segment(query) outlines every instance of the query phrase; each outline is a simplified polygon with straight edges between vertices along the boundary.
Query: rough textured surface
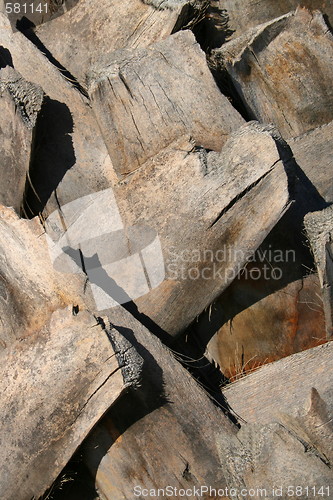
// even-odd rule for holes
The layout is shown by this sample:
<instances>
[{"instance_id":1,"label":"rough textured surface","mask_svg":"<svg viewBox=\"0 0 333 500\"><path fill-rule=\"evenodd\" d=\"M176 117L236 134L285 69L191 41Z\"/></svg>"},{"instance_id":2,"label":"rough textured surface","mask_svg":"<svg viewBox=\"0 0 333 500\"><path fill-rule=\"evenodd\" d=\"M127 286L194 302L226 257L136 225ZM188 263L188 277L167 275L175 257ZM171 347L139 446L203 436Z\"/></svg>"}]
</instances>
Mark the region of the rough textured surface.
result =
<instances>
[{"instance_id":1,"label":"rough textured surface","mask_svg":"<svg viewBox=\"0 0 333 500\"><path fill-rule=\"evenodd\" d=\"M318 272L320 282L322 290L324 308L326 320L326 330L328 339L331 339L333 335L333 205L322 211L307 214L304 221L306 230L313 253Z\"/></svg>"},{"instance_id":2,"label":"rough textured surface","mask_svg":"<svg viewBox=\"0 0 333 500\"><path fill-rule=\"evenodd\" d=\"M271 492L273 483L281 485L286 493L289 485L298 484L303 486L301 498L307 498L305 487L310 483L317 486L317 490L324 484L332 489L332 461L333 457L332 436L332 422L333 410L330 366L333 354L332 343L324 345L289 357L266 366L227 387L223 391L232 409L238 413L247 422L238 434L233 447L228 450L221 441L221 460L227 463L226 475L229 486L237 487L244 485L255 488L259 484L264 486ZM304 481L304 470L310 470ZM275 496L268 495L267 499ZM330 495L326 490L325 495Z\"/></svg>"},{"instance_id":3,"label":"rough textured surface","mask_svg":"<svg viewBox=\"0 0 333 500\"><path fill-rule=\"evenodd\" d=\"M282 498L301 498L305 500L309 496L306 489L311 484L316 494L324 484L323 493L328 496L333 484L333 480L330 462L313 444L309 435L301 428L290 427L285 424L275 422L265 425L248 425L243 427L233 441L231 446L220 440L220 452L221 462L226 464L225 472L230 493L234 489L229 497L233 500L241 500L244 496L244 490L256 494L255 498L265 498L273 500L278 496ZM307 470L305 478L304 471Z\"/></svg>"},{"instance_id":4,"label":"rough textured surface","mask_svg":"<svg viewBox=\"0 0 333 500\"><path fill-rule=\"evenodd\" d=\"M296 356L285 359L280 371L278 362L264 368L266 373L261 384L254 384L244 392L244 388L234 395L232 391L241 383L245 384L251 380L250 376L224 390L234 410L240 409L243 418L255 424L257 416L259 425L253 426L243 422L241 431L236 435L236 431L207 400L206 396L154 337L123 310L113 311L110 315L110 321L116 325L126 325L126 329L114 326L128 338L134 338L139 352L144 359L145 376L134 403L131 398L119 405L115 405L97 427L84 445L84 459L96 480L96 484L102 496L114 500L133 497L134 487L157 488L167 484L180 488L199 487L204 484L222 488L255 488L259 485L271 492L274 484L278 482L286 489L290 484L303 484L307 480L318 487L332 485L332 472L330 466L331 448L325 443L331 427L330 414L319 396L312 392L311 406L305 410L302 417L298 417L298 411L307 400L313 383L320 380L321 388L320 393L331 409L332 403L332 393L328 374L323 378L322 372L331 362L332 350L330 344L302 354L303 362ZM217 449L219 453L220 465L214 472ZM131 404L135 404L137 415L130 417ZM158 387L163 379L162 399L155 397L162 392ZM279 417L280 411L287 414L283 419ZM276 369L267 375L267 369ZM305 479L303 470L309 470ZM266 498L273 498L272 492ZM235 495L229 498L242 498Z\"/></svg>"},{"instance_id":5,"label":"rough textured surface","mask_svg":"<svg viewBox=\"0 0 333 500\"><path fill-rule=\"evenodd\" d=\"M326 341L325 318L319 280L310 247L305 235L303 219L307 213L322 210L332 198L332 184L331 123L289 141L292 150L287 146L281 154L292 166L295 172L295 180L292 184L294 202L288 211L270 233L247 265L225 291L189 328L187 335L193 345L200 345L201 349L196 357L204 353L207 345L208 353L218 364L225 375L234 379L266 363L308 348L314 347ZM267 330L267 323L272 324Z\"/></svg>"},{"instance_id":6,"label":"rough textured surface","mask_svg":"<svg viewBox=\"0 0 333 500\"><path fill-rule=\"evenodd\" d=\"M91 74L89 92L94 110L111 157L115 169L120 177L137 169L147 160L169 145L177 138L183 135L190 135L198 146L219 151L230 133L240 127L244 121L230 103L219 91L208 69L205 56L191 32L185 31L173 35L164 41L150 46L146 49L118 51L98 65Z\"/></svg>"},{"instance_id":7,"label":"rough textured surface","mask_svg":"<svg viewBox=\"0 0 333 500\"><path fill-rule=\"evenodd\" d=\"M160 7L173 7L160 9L156 6L148 5L140 0L132 0L128 2L120 2L116 0L81 0L77 5L64 15L40 27L36 31L37 37L52 54L54 58L78 78L83 83L91 65L103 55L110 54L115 50L126 47L130 48L145 47L171 34L178 20L186 6L194 2L186 2L182 1L165 3ZM60 40L58 33L64 34ZM158 2L159 6L164 2ZM200 8L200 2L196 3Z\"/></svg>"},{"instance_id":8,"label":"rough textured surface","mask_svg":"<svg viewBox=\"0 0 333 500\"><path fill-rule=\"evenodd\" d=\"M316 388L327 406L327 411L330 419L333 415L333 393L331 381L331 365L333 353L333 345L331 342L288 357L262 367L255 372L226 387L223 391L231 408L247 422L265 424L278 419L280 414L285 414L295 417L306 407L312 387Z\"/></svg>"},{"instance_id":9,"label":"rough textured surface","mask_svg":"<svg viewBox=\"0 0 333 500\"><path fill-rule=\"evenodd\" d=\"M233 38L238 37L247 30L256 26L274 19L296 9L300 5L309 9L318 10L327 15L332 23L333 7L330 0L266 0L259 0L255 1L247 0L221 0L217 2L211 2L215 5L219 5L220 9L225 10L225 15L228 20L228 27L232 34Z\"/></svg>"},{"instance_id":10,"label":"rough textured surface","mask_svg":"<svg viewBox=\"0 0 333 500\"><path fill-rule=\"evenodd\" d=\"M0 70L0 126L1 140L0 149L1 153L0 194L0 203L13 207L19 213L23 197L27 176L29 169L33 144L33 129L36 123L37 116L41 109L43 98L43 92L41 88L23 79L11 66L6 66ZM0 57L1 66L6 64Z\"/></svg>"},{"instance_id":11,"label":"rough textured surface","mask_svg":"<svg viewBox=\"0 0 333 500\"><path fill-rule=\"evenodd\" d=\"M110 341L114 349L116 358L121 369L124 381L126 387L132 387L136 388L140 387L141 380L142 378L143 360L129 340L116 329L112 326L108 326L106 330Z\"/></svg>"},{"instance_id":12,"label":"rough textured surface","mask_svg":"<svg viewBox=\"0 0 333 500\"><path fill-rule=\"evenodd\" d=\"M134 487L139 485L143 488L160 488L169 485L179 488L191 488L205 484L220 488L225 487L224 469L220 467L216 442L219 435L225 443L238 430L213 403L205 392L162 344L159 340L123 309L119 308L110 313L109 318L115 329L133 344L144 360L141 387L117 403L99 424L84 445L84 456L91 473L96 479L96 485L102 497L117 500L134 498Z\"/></svg>"},{"instance_id":13,"label":"rough textured surface","mask_svg":"<svg viewBox=\"0 0 333 500\"><path fill-rule=\"evenodd\" d=\"M174 335L180 332L232 281L251 254L260 244L288 207L289 200L288 175L278 152L273 131L256 123L252 123L242 127L231 136L220 153L195 148L193 143L185 136L147 162L139 169L113 188L123 226L127 228L145 226L155 231L160 239L164 260L165 278L160 285L136 300L139 309L170 334ZM66 227L73 226L77 220L79 227L83 206L73 219L66 221ZM112 254L107 259L107 248L103 248L104 260L112 261ZM97 200L95 211L97 215L99 209ZM252 217L247 217L250 208ZM240 220L239 213L245 214Z\"/></svg>"},{"instance_id":14,"label":"rough textured surface","mask_svg":"<svg viewBox=\"0 0 333 500\"><path fill-rule=\"evenodd\" d=\"M42 105L44 94L42 88L23 79L19 73L9 66L7 66L0 70L0 92L1 96L7 90L13 100L19 115L28 129L33 129L36 124L37 117Z\"/></svg>"},{"instance_id":15,"label":"rough textured surface","mask_svg":"<svg viewBox=\"0 0 333 500\"><path fill-rule=\"evenodd\" d=\"M126 215L128 224L145 223L154 228L160 236L166 267L166 278L160 286L145 296L137 300L138 307L169 333L174 334L181 331L231 283L248 258L260 244L288 207L289 198L287 174L278 153L270 131L254 123L243 127L231 137L220 153L211 152L206 155L198 153L187 154L188 148L176 146L177 152L146 164L144 169L129 177L126 183L115 191L121 211ZM251 206L251 216L239 218L239 213L248 214ZM159 200L154 194L163 185ZM161 211L162 205L168 208ZM179 175L180 163L182 175ZM170 160L175 153L175 160Z\"/></svg>"},{"instance_id":16,"label":"rough textured surface","mask_svg":"<svg viewBox=\"0 0 333 500\"><path fill-rule=\"evenodd\" d=\"M43 227L37 218L30 221L22 220L10 209L0 206L0 309L1 313L0 330L0 342L1 348L11 345L13 341L20 338L23 334L27 336L41 328L54 310L72 304L85 309L89 303L89 293L85 293L84 276L65 275L54 270L48 249Z\"/></svg>"},{"instance_id":17,"label":"rough textured surface","mask_svg":"<svg viewBox=\"0 0 333 500\"><path fill-rule=\"evenodd\" d=\"M31 210L25 207L29 216L38 214L43 208L52 193L59 187L58 198L59 203L63 204L76 198L78 189L81 196L108 187L114 175L112 165L107 150L101 137L97 123L87 100L59 70L53 66L37 48L19 32L13 33L6 17L0 14L0 45L13 66L25 80L42 87L45 93L45 97L41 119L36 123L35 155L30 172L30 180L39 196L40 200L35 195L32 189L28 187L26 197ZM59 206L56 199L53 195L49 205L50 212ZM58 186L65 176L66 180L65 185Z\"/></svg>"},{"instance_id":18,"label":"rough textured surface","mask_svg":"<svg viewBox=\"0 0 333 500\"><path fill-rule=\"evenodd\" d=\"M44 328L28 338L14 343L7 349L1 352L1 379L6 380L1 389L1 463L0 494L2 499L11 500L29 500L33 497L38 498L55 479L79 445L98 420L125 389L119 365L106 333L96 322L95 317L86 312L73 316L71 308L54 312L49 323Z\"/></svg>"},{"instance_id":19,"label":"rough textured surface","mask_svg":"<svg viewBox=\"0 0 333 500\"><path fill-rule=\"evenodd\" d=\"M294 137L331 121L333 117L332 64L331 54L333 43L333 36L322 15L316 11L312 13L304 9L297 9L296 13L292 13L256 28L249 36L228 43L215 52L216 58L222 57L226 68L235 84L240 95L252 116L264 122L274 123L285 138Z\"/></svg>"},{"instance_id":20,"label":"rough textured surface","mask_svg":"<svg viewBox=\"0 0 333 500\"><path fill-rule=\"evenodd\" d=\"M151 5L157 9L161 9L162 10L167 9L174 10L187 4L190 4L199 6L201 2L199 1L201 0L192 0L189 2L186 0L142 0L144 4Z\"/></svg>"},{"instance_id":21,"label":"rough textured surface","mask_svg":"<svg viewBox=\"0 0 333 500\"><path fill-rule=\"evenodd\" d=\"M23 18L15 31L5 15L0 14L0 70L3 137L17 145L22 137L22 156L14 151L9 170L2 168L1 183L6 177L13 191L16 185L10 171L25 153L24 174L29 166L27 181L16 193L22 217L40 216L30 221L19 219L13 210L0 207L0 354L2 370L0 496L6 500L32 500L51 487L42 497L91 499L102 498L113 500L133 499L134 487L227 487L271 487L266 498L284 497L289 484L332 486L332 392L329 385L331 345L267 366L253 385L245 383L230 409L221 388L227 381L220 369L208 360L229 356L231 343L210 340L221 326L241 349L229 374L244 373L257 353L272 360L324 340L324 316L318 292L320 280L331 307L332 264L331 209L313 216L314 252L321 276L313 275L315 265L304 230L304 215L327 208L331 186L330 128L332 117L332 39L328 19L301 9L287 14L289 2L249 1L237 6L239 19L246 15L249 27L240 30L234 40L212 54L231 34L226 12L217 8L219 2L204 0L132 0L128 2L68 0L65 14L33 30ZM281 272L279 280L258 279L257 263L248 261L256 249L262 252L270 248L297 253L289 262L267 262L270 275ZM89 438L58 477L55 484L66 485L72 466L88 487L68 493L50 484L88 433ZM247 121L254 116L277 123L296 150L297 159L273 126ZM13 129L24 120L33 132L33 142ZM265 25L251 27L251 16L257 9ZM210 494L200 496L235 499L241 492ZM62 0L45 0L51 5L60 13ZM250 281L234 279L250 269ZM277 496L271 489L281 483L285 491ZM192 335L194 325L201 328L202 337ZM267 260L258 258L261 273ZM324 230L317 231L325 213ZM37 95L37 107L29 106ZM246 423L249 412L255 421ZM208 71L205 55L215 78Z\"/></svg>"},{"instance_id":22,"label":"rough textured surface","mask_svg":"<svg viewBox=\"0 0 333 500\"><path fill-rule=\"evenodd\" d=\"M288 141L292 150L297 163L304 172L310 181L315 187L326 202L333 203L333 181L332 177L333 167L332 142L333 134L333 122L330 123L298 137Z\"/></svg>"}]
</instances>

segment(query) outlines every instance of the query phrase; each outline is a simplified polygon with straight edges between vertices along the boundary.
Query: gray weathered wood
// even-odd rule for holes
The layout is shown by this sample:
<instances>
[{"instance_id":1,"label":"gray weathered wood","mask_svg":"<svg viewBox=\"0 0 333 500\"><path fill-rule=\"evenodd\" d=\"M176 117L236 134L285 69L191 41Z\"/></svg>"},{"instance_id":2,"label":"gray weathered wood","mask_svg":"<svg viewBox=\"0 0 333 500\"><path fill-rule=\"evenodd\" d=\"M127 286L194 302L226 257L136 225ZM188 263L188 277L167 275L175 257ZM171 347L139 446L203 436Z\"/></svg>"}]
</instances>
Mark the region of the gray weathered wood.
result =
<instances>
[{"instance_id":1,"label":"gray weathered wood","mask_svg":"<svg viewBox=\"0 0 333 500\"><path fill-rule=\"evenodd\" d=\"M66 79L47 59L36 47L19 32L13 33L8 20L4 15L0 14L0 45L9 52L14 67L25 80L42 87L47 98L44 113L44 117L34 141L38 146L38 154L32 167L31 180L43 202L42 206L31 190L29 196L28 202L36 215L40 211L53 191L57 188L58 200L61 205L80 196L109 187L111 181L114 177L112 165L106 148L93 113L88 104L88 100L74 87L72 82ZM58 205L56 198L52 196L49 205L49 211L56 209ZM61 180L65 177L66 183L62 184ZM77 186L81 187L77 193Z\"/></svg>"},{"instance_id":2,"label":"gray weathered wood","mask_svg":"<svg viewBox=\"0 0 333 500\"><path fill-rule=\"evenodd\" d=\"M300 4L303 6L313 10L318 9L324 14L328 15L331 22L333 15L333 7L330 0L302 0L301 2L298 0L258 0L254 2L247 0L220 0L211 4L218 5L220 9L225 10L225 15L228 19L228 27L233 32L232 37L234 38L239 36L247 30L256 26L274 19L296 9Z\"/></svg>"},{"instance_id":3,"label":"gray weathered wood","mask_svg":"<svg viewBox=\"0 0 333 500\"><path fill-rule=\"evenodd\" d=\"M319 127L314 130L288 141L297 163L327 203L333 203L333 178L332 180L333 164L332 146L333 140L333 121L328 124Z\"/></svg>"},{"instance_id":4,"label":"gray weathered wood","mask_svg":"<svg viewBox=\"0 0 333 500\"><path fill-rule=\"evenodd\" d=\"M311 211L320 210L325 204L300 168L293 162L293 152L289 150L288 156L295 170L297 179L292 188L295 200L290 209L269 234L252 259L233 282L212 305L191 327L189 338L193 338L205 348L208 342L207 351L220 366L224 374L234 379L263 364L318 345L326 341L325 318L321 296L320 284L311 252L305 236L303 221L304 215ZM317 169L319 180L321 172L325 178L325 166L329 164L329 143L323 148L320 141L318 159L313 163L312 180ZM307 153L310 149L305 147L302 155L300 143L297 158L301 157L309 167L315 155L313 150L307 163ZM326 169L327 185L331 177Z\"/></svg>"},{"instance_id":5,"label":"gray weathered wood","mask_svg":"<svg viewBox=\"0 0 333 500\"><path fill-rule=\"evenodd\" d=\"M333 479L331 467L333 455L332 438L333 394L331 384L331 369L333 352L332 343L299 353L261 368L257 371L230 385L223 391L232 409L240 414L246 421L236 439L232 436L227 443L220 441L220 455L222 463L226 464L226 475L228 486L236 488L255 488L259 485L271 493L265 496L273 499L272 488L276 484L282 487L286 497L288 486L298 485L303 487L303 498L306 498L306 486L313 484L318 490L323 484L332 489ZM233 498L240 498L236 494ZM233 444L230 448L230 440Z\"/></svg>"},{"instance_id":6,"label":"gray weathered wood","mask_svg":"<svg viewBox=\"0 0 333 500\"><path fill-rule=\"evenodd\" d=\"M285 138L294 137L331 121L333 117L332 63L333 43L333 36L322 15L317 10L313 13L299 7L297 11L260 26L242 37L226 44L214 52L216 57L222 57L225 66L236 86L238 92L252 116L264 122L274 123Z\"/></svg>"},{"instance_id":7,"label":"gray weathered wood","mask_svg":"<svg viewBox=\"0 0 333 500\"><path fill-rule=\"evenodd\" d=\"M216 488L225 486L224 469L220 467L216 443L219 435L225 443L236 433L237 429L220 410L214 405L205 392L162 344L159 340L122 308L110 311L111 333L120 335L128 339L135 347L144 360L144 375L139 389L129 395L124 404L115 405L95 429L84 446L84 460L96 480L96 487L104 499L115 500L134 498L134 487L139 486L143 488L160 488L168 485L185 489L206 484Z\"/></svg>"},{"instance_id":8,"label":"gray weathered wood","mask_svg":"<svg viewBox=\"0 0 333 500\"><path fill-rule=\"evenodd\" d=\"M226 387L223 392L231 408L247 422L266 424L278 419L280 414L287 414L295 417L307 404L312 388L316 388L327 406L329 418L333 416L332 362L333 354L333 343L328 343L285 358L262 367L255 372Z\"/></svg>"},{"instance_id":9,"label":"gray weathered wood","mask_svg":"<svg viewBox=\"0 0 333 500\"><path fill-rule=\"evenodd\" d=\"M81 308L89 307L89 290L85 291L85 276L75 275L70 276L55 271L45 237L45 231L38 218L29 221L20 219L13 210L0 206L0 346L1 350L11 345L13 341L21 337L24 330L26 337L43 326L53 311L67 305L77 305Z\"/></svg>"},{"instance_id":10,"label":"gray weathered wood","mask_svg":"<svg viewBox=\"0 0 333 500\"><path fill-rule=\"evenodd\" d=\"M260 244L288 207L289 198L286 173L278 155L274 141L268 131L255 124L245 126L231 136L220 154L212 152L203 156L191 153L186 164L182 161L184 153L177 153L179 160L172 163L165 158L159 167L165 171L164 184L167 188L158 200L154 195L160 184L156 162L146 165L146 169L129 178L121 193L123 204L127 211L127 220L132 223L144 222L155 228L161 239L166 265L166 279L157 289L136 301L140 309L150 316L169 333L174 334L181 331L231 283L249 256ZM240 220L239 213L248 214L251 206L251 215ZM186 262L188 251L193 257ZM167 207L167 211L161 211L161 205ZM182 184L179 175L180 167L182 171ZM144 188L145 196L140 195Z\"/></svg>"},{"instance_id":11,"label":"gray weathered wood","mask_svg":"<svg viewBox=\"0 0 333 500\"><path fill-rule=\"evenodd\" d=\"M125 389L125 383L114 350L106 333L91 314L83 312L73 317L72 307L53 313L49 323L44 328L28 338L22 339L1 352L1 405L0 428L1 453L0 464L1 473L0 482L0 497L5 500L27 500L40 497L56 478L96 422L117 399Z\"/></svg>"},{"instance_id":12,"label":"gray weathered wood","mask_svg":"<svg viewBox=\"0 0 333 500\"><path fill-rule=\"evenodd\" d=\"M194 149L194 143L186 137L180 139L148 161L143 166L113 188L123 226L127 230L134 226L151 228L159 237L164 258L165 276L161 283L134 297L124 283L125 291L129 297L134 299L139 309L169 333L174 335L182 331L217 296L230 284L247 260L287 209L289 201L288 178L275 143L273 130L251 122L231 135L220 153ZM67 207L62 207L62 218L53 217L47 224L47 230L50 237L55 232L57 238L64 233L64 225L60 222L65 218L65 227L71 227L71 235L76 223L82 234L82 240L90 239L82 225L82 213L87 209L91 212L92 200L88 198L72 218L66 218ZM84 256L86 269L90 268L88 259L94 253L102 255L103 265L114 261L112 250L112 233L110 242ZM93 210L97 218L102 221L101 207L97 196ZM128 265L123 265L122 272L131 276L132 270ZM102 224L103 234L107 232L105 213ZM109 228L110 233L114 230L112 222ZM153 264L148 257L147 266ZM112 297L112 289L106 291ZM113 278L119 284L115 274ZM240 219L239 213L245 214Z\"/></svg>"},{"instance_id":13,"label":"gray weathered wood","mask_svg":"<svg viewBox=\"0 0 333 500\"><path fill-rule=\"evenodd\" d=\"M19 122L9 99L12 76L28 90L40 84L45 93L42 110L36 122L32 152L23 165L30 168L21 214L36 215L48 201L44 219L22 220L10 209L0 206L0 294L1 422L0 497L6 500L30 500L44 492L87 435L83 457L103 498L114 500L133 497L133 486L157 488L169 485L185 489L206 484L213 488L303 485L332 486L332 392L329 381L332 352L330 344L267 366L248 378L225 390L234 411L244 419L240 433L178 361L193 369L190 335L174 340L166 334L179 335L206 307L210 318L212 301L228 288L248 258L286 214L291 222L278 230L292 232L307 211L318 210L310 191L300 189L302 172L293 161L285 143L273 127L244 121L219 91L207 67L205 56L189 31L169 35L209 2L178 0L134 0L127 2L81 0L71 11L28 34L48 57L19 32L13 33L7 18L0 14L0 67L4 61L15 68L1 69L5 113L0 120ZM260 119L274 121L290 136L304 134L291 142L298 147L297 160L311 170L317 153L323 167L316 165L319 192L328 200L330 157L326 142L330 132L332 94L330 78L332 38L321 16L301 10L248 32L227 45L229 67L240 69L239 91ZM291 264L288 284L262 297L254 287L248 294L261 303L258 317L249 306L243 317L257 328L269 328L276 316L293 336L302 322L296 302L315 295L316 278L294 276ZM327 211L325 231L317 238L319 215L312 215L316 232L312 239L323 286L332 282L331 211ZM150 252L161 242L166 276L152 283L149 271L159 267ZM123 307L104 306L104 314L95 293L98 287L112 302L116 287L128 301ZM135 256L145 280L144 292L132 297L125 287L140 281L129 258ZM313 315L306 326L314 337L320 333ZM183 355L165 348L156 337L183 349ZM50 64L58 60L81 81ZM110 270L125 274L123 290ZM215 401L224 402L214 377ZM237 493L223 493L221 498L244 498ZM17 194L17 211L23 198L21 185ZM264 343L268 339L263 330L257 333ZM91 102L83 88L89 82ZM297 209L288 211L291 196ZM11 178L7 195L15 184ZM296 266L306 266L301 257Z\"/></svg>"},{"instance_id":14,"label":"gray weathered wood","mask_svg":"<svg viewBox=\"0 0 333 500\"><path fill-rule=\"evenodd\" d=\"M64 15L44 25L38 27L36 32L38 37L57 60L83 83L92 63L104 55L110 54L115 50L126 47L144 47L169 35L173 30L180 16L182 17L191 4L196 8L200 9L201 1L194 2L183 0L171 2L144 2L140 0L132 0L128 2L120 2L116 0L81 0L78 4ZM59 38L59 33L66 34L66 43L63 38Z\"/></svg>"},{"instance_id":15,"label":"gray weathered wood","mask_svg":"<svg viewBox=\"0 0 333 500\"><path fill-rule=\"evenodd\" d=\"M227 139L229 134L240 127L245 122L218 89L208 68L205 56L189 30L172 35L165 40L144 49L117 51L95 67L90 76L89 94L92 100L92 104L116 172L120 177L135 170L182 135L191 135L196 145L219 151Z\"/></svg>"},{"instance_id":16,"label":"gray weathered wood","mask_svg":"<svg viewBox=\"0 0 333 500\"><path fill-rule=\"evenodd\" d=\"M0 146L1 162L0 185L0 203L13 207L19 213L23 197L31 157L34 127L43 102L43 93L42 88L25 80L12 67L7 66L0 70L0 122L1 138Z\"/></svg>"},{"instance_id":17,"label":"gray weathered wood","mask_svg":"<svg viewBox=\"0 0 333 500\"><path fill-rule=\"evenodd\" d=\"M323 434L328 436L330 424L321 420L327 416L318 395L312 391L310 408L306 408L304 419L294 418L304 403L302 396L308 401L313 378L322 380L321 370L330 366L332 353L329 344L322 347L329 356L322 351L315 356L315 361L311 360L312 350L302 354L303 360L309 352L310 366L295 363L295 357L286 358L280 380L269 376L253 386L257 396L252 400L250 392L242 390L233 399L234 409L247 407L248 411L241 411L245 419L252 410L252 423L258 418L258 425L242 423L242 430L238 433L207 400L203 392L160 343L123 310L114 310L110 315L111 322L115 325L111 331L118 331L134 342L145 361L146 375L135 399L128 398L124 405L114 406L92 433L84 446L84 460L96 480L96 485L103 498L115 500L134 497L134 487L157 489L166 485L186 489L209 484L213 488L267 488L267 498L272 498L272 488L277 483L286 488L292 484L332 486L332 473L329 462L332 451L328 445L324 446ZM320 392L326 400L332 402L332 394L328 375ZM287 367L294 367L295 379L291 380ZM155 398L160 393L162 379L164 391L161 401ZM138 417L128 417L134 404ZM315 428L317 424L326 426L325 433ZM224 394L230 394L238 384L233 384ZM216 470L216 450L218 450L220 461ZM281 406L285 409L286 416L280 419ZM239 496L226 494L231 498L242 498ZM311 369L316 372L311 379ZM238 383L247 382L249 377ZM279 367L277 363L269 366ZM286 365L287 360L294 362Z\"/></svg>"},{"instance_id":18,"label":"gray weathered wood","mask_svg":"<svg viewBox=\"0 0 333 500\"><path fill-rule=\"evenodd\" d=\"M296 425L276 422L264 425L254 424L244 426L233 440L233 445L227 444L220 439L220 451L221 463L225 465L225 471L229 492L228 498L235 500L243 500L245 494L257 498L265 498L272 500L278 497L283 498L301 498L305 500L309 495L309 491L319 497L321 493L328 497L333 486L333 478L330 461L314 444L310 436L300 427Z\"/></svg>"},{"instance_id":19,"label":"gray weathered wood","mask_svg":"<svg viewBox=\"0 0 333 500\"><path fill-rule=\"evenodd\" d=\"M330 206L324 210L307 214L304 220L305 227L314 256L315 261L317 268L322 291L323 304L325 313L327 338L331 339L333 335L333 205Z\"/></svg>"},{"instance_id":20,"label":"gray weathered wood","mask_svg":"<svg viewBox=\"0 0 333 500\"><path fill-rule=\"evenodd\" d=\"M292 207L271 233L256 253L254 262L249 263L233 283L227 288L210 308L202 314L192 326L189 335L194 337L204 350L208 341L208 352L221 368L222 372L233 380L263 364L321 344L326 341L326 329L321 288L313 258L304 235L303 219L306 213L319 210L328 202L333 202L333 186L332 175L333 167L332 142L333 122L288 141L291 149L288 154L289 159L295 158L298 181L294 185L295 202Z\"/></svg>"}]
</instances>

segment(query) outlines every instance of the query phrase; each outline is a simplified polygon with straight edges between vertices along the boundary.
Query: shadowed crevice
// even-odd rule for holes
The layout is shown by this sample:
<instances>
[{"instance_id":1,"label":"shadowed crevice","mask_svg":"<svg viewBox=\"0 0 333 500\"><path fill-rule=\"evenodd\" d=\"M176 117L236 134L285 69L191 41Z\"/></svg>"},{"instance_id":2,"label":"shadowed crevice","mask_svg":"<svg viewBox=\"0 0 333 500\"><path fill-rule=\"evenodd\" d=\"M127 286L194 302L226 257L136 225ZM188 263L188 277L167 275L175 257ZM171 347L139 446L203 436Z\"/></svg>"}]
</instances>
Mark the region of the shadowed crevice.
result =
<instances>
[{"instance_id":1,"label":"shadowed crevice","mask_svg":"<svg viewBox=\"0 0 333 500\"><path fill-rule=\"evenodd\" d=\"M10 51L6 48L0 45L0 69L4 68L7 66L14 68L13 63L12 57Z\"/></svg>"},{"instance_id":2,"label":"shadowed crevice","mask_svg":"<svg viewBox=\"0 0 333 500\"><path fill-rule=\"evenodd\" d=\"M193 26L192 30L203 51L209 54L213 49L221 47L223 44L227 42L235 31L230 28L228 10L213 6L209 6L201 20Z\"/></svg>"},{"instance_id":3,"label":"shadowed crevice","mask_svg":"<svg viewBox=\"0 0 333 500\"><path fill-rule=\"evenodd\" d=\"M42 212L48 200L59 184L62 180L68 170L75 164L76 160L73 144L72 136L74 125L73 119L68 107L63 103L53 100L46 96L36 122L29 172L22 204L21 215L27 218L32 218Z\"/></svg>"}]
</instances>

